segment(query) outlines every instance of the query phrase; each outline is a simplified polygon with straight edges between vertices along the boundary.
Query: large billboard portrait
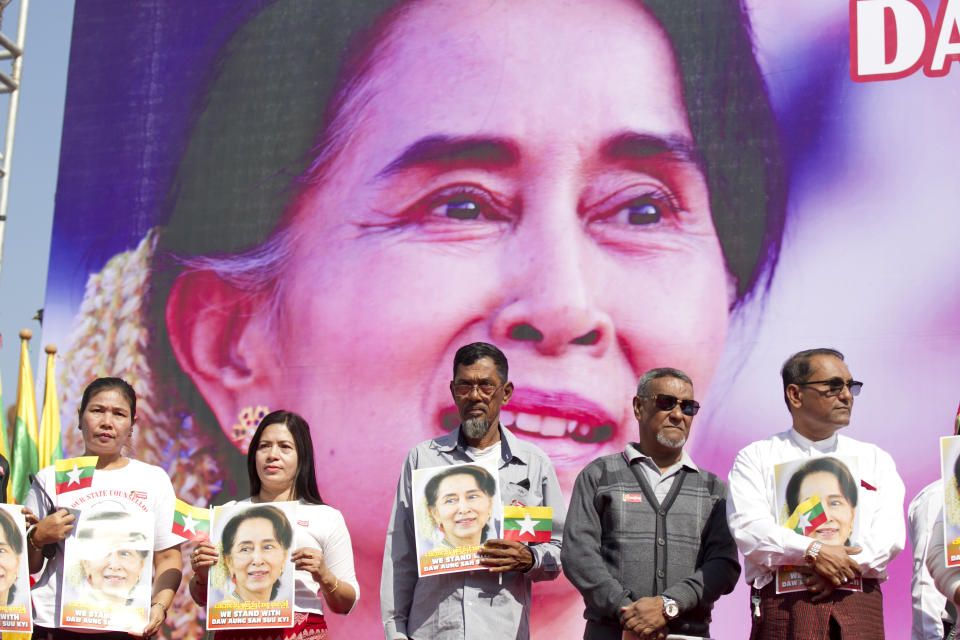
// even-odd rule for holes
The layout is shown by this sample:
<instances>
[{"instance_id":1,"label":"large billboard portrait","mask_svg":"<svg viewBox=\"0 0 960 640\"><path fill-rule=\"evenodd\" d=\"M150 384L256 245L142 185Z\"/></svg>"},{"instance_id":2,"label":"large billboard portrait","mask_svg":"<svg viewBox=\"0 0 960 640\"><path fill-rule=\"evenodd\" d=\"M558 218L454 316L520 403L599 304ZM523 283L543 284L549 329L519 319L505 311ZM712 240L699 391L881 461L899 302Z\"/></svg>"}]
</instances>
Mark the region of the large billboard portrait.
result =
<instances>
[{"instance_id":1,"label":"large billboard portrait","mask_svg":"<svg viewBox=\"0 0 960 640\"><path fill-rule=\"evenodd\" d=\"M655 366L676 366L691 375L702 406L688 448L696 463L724 477L741 446L789 427L777 376L780 363L793 351L814 346L837 346L865 387L848 433L894 451L910 492L934 478L927 463L956 403L960 272L954 238L960 237L960 183L947 176L960 131L952 125L957 84L919 74L894 81L856 82L850 77L850 14L845 3L640 0L455 2L451 0L210 0L77 3L46 304L44 341L58 344L66 448L79 448L72 421L82 385L100 373L123 376L139 390L137 457L168 468L180 498L192 504L218 504L247 495L243 455L260 416L279 408L297 411L312 425L320 491L343 514L355 543L357 575L365 594L350 617L327 616L334 633L373 638L381 634L377 596L389 507L406 450L458 426L448 386L456 348L482 339L505 350L516 389L502 422L549 453L567 496L583 466L637 438L631 400L639 374ZM535 638L558 637L583 626L581 597L564 579L535 585L532 616ZM884 593L891 636L909 626L908 560L897 559ZM742 586L714 609L715 628L732 638L746 635L747 594ZM167 619L183 638L202 634L203 619L182 592ZM907 373L924 370L923 403L903 393Z\"/></svg>"}]
</instances>

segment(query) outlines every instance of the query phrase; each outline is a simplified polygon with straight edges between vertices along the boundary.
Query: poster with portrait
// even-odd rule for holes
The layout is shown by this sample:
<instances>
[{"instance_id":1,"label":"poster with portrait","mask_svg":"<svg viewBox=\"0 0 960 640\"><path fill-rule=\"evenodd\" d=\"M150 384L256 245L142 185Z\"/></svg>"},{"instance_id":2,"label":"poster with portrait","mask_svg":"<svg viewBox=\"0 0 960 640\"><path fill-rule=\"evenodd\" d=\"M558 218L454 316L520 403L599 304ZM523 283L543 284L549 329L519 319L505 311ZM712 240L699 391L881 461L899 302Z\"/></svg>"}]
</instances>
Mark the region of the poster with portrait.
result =
<instances>
[{"instance_id":1,"label":"poster with portrait","mask_svg":"<svg viewBox=\"0 0 960 640\"><path fill-rule=\"evenodd\" d=\"M28 633L32 631L32 608L31 604L27 544L25 537L25 521L18 505L0 504L0 632L17 632Z\"/></svg>"},{"instance_id":2,"label":"poster with portrait","mask_svg":"<svg viewBox=\"0 0 960 640\"><path fill-rule=\"evenodd\" d=\"M141 632L148 622L151 597L155 519L151 513L128 509L119 501L103 501L81 508L74 529L65 541L64 582L60 597L60 627L131 632Z\"/></svg>"},{"instance_id":3,"label":"poster with portrait","mask_svg":"<svg viewBox=\"0 0 960 640\"><path fill-rule=\"evenodd\" d=\"M294 564L290 558L294 537L294 528L296 521L296 502L244 503L214 507L212 527L212 542L219 551L219 562L210 568L208 580L207 615L207 629L212 630L272 628L293 627L294 577Z\"/></svg>"},{"instance_id":4,"label":"poster with portrait","mask_svg":"<svg viewBox=\"0 0 960 640\"><path fill-rule=\"evenodd\" d=\"M941 471L943 486L944 562L948 566L960 566L960 436L940 437Z\"/></svg>"},{"instance_id":5,"label":"poster with portrait","mask_svg":"<svg viewBox=\"0 0 960 640\"><path fill-rule=\"evenodd\" d=\"M490 461L414 469L412 492L418 562L419 577L481 569L478 551L487 539L501 538L502 512L497 465L496 461Z\"/></svg>"},{"instance_id":6,"label":"poster with portrait","mask_svg":"<svg viewBox=\"0 0 960 640\"><path fill-rule=\"evenodd\" d=\"M858 538L859 524L855 513L859 487L856 458L848 456L822 456L797 460L775 465L774 472L777 490L778 521L784 526L800 534L819 541L826 545L853 546ZM779 567L776 576L776 593L785 593L805 590L804 575L793 566ZM858 576L838 589L862 591L862 578Z\"/></svg>"}]
</instances>

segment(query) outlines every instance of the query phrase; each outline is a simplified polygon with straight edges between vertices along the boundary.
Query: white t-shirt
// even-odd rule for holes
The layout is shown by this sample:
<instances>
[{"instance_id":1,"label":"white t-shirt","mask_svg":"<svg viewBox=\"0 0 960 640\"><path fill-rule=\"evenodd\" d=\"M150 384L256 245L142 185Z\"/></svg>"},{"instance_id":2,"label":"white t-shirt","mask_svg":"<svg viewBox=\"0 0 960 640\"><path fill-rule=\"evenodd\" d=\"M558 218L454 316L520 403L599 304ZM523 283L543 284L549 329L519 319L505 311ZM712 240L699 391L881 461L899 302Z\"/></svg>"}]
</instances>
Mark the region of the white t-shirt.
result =
<instances>
[{"instance_id":1,"label":"white t-shirt","mask_svg":"<svg viewBox=\"0 0 960 640\"><path fill-rule=\"evenodd\" d=\"M341 582L349 584L355 589L356 597L351 611L359 600L359 587L355 573L351 540L342 514L336 509L327 505L317 505L298 502L296 510L297 520L291 552L300 548L317 548L324 554L324 561L329 569ZM296 580L295 585L294 610L301 612L323 613L323 600L319 594L320 584L314 580L310 571L298 570L295 574ZM252 499L248 498L239 502L243 504L252 503ZM225 506L237 504L232 501Z\"/></svg>"},{"instance_id":2,"label":"white t-shirt","mask_svg":"<svg viewBox=\"0 0 960 640\"><path fill-rule=\"evenodd\" d=\"M498 441L485 449L480 449L470 446L469 445L466 449L469 455L477 462L485 463L484 462L498 461L501 457L501 442Z\"/></svg>"},{"instance_id":3,"label":"white t-shirt","mask_svg":"<svg viewBox=\"0 0 960 640\"><path fill-rule=\"evenodd\" d=\"M175 494L169 478L164 469L129 458L129 463L118 470L95 470L91 487L56 495L54 466L50 466L40 470L27 495L24 505L41 519L50 513L50 498L60 507L83 510L107 501L121 504L124 509L133 512L150 512L154 517L154 551L161 551L182 543L184 539L172 533L172 524L175 505ZM57 627L60 619L59 595L63 587L64 542L60 541L55 557L46 561L39 579L31 591L34 608L34 624L49 628ZM71 629L78 632L100 633L94 630Z\"/></svg>"}]
</instances>

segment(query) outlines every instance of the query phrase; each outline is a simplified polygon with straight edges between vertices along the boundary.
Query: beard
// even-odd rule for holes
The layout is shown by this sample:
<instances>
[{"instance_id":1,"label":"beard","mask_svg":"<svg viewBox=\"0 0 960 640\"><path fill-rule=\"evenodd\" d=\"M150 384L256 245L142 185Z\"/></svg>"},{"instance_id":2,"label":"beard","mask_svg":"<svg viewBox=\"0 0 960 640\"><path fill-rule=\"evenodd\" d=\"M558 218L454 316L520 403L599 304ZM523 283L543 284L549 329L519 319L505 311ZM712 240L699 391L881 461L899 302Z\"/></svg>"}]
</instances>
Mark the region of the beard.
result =
<instances>
[{"instance_id":1,"label":"beard","mask_svg":"<svg viewBox=\"0 0 960 640\"><path fill-rule=\"evenodd\" d=\"M680 449L686 444L686 436L684 436L679 440L672 440L666 437L662 432L658 432L656 436L657 442L663 446L673 449Z\"/></svg>"},{"instance_id":2,"label":"beard","mask_svg":"<svg viewBox=\"0 0 960 640\"><path fill-rule=\"evenodd\" d=\"M465 437L472 440L476 440L482 438L487 432L490 426L485 417L476 417L474 418L469 418L462 423L462 429Z\"/></svg>"}]
</instances>

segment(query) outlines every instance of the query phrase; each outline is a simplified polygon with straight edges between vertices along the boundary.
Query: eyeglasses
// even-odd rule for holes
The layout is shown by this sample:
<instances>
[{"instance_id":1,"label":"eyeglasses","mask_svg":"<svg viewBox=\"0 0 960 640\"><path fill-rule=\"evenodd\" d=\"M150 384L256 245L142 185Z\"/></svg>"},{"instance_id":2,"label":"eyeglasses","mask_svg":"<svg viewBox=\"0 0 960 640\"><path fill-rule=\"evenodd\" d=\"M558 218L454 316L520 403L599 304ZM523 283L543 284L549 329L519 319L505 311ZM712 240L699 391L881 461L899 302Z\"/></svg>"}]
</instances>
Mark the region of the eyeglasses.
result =
<instances>
[{"instance_id":1,"label":"eyeglasses","mask_svg":"<svg viewBox=\"0 0 960 640\"><path fill-rule=\"evenodd\" d=\"M671 411L679 403L682 414L689 416L695 416L698 412L700 408L700 404L694 400L687 399L681 400L675 396L667 394L657 394L653 396L647 395L637 396L643 398L653 398L656 408L662 411Z\"/></svg>"},{"instance_id":2,"label":"eyeglasses","mask_svg":"<svg viewBox=\"0 0 960 640\"><path fill-rule=\"evenodd\" d=\"M830 379L817 381L809 381L805 383L801 383L797 386L807 386L817 384L824 384L828 385L827 395L839 395L845 386L849 388L851 396L858 396L863 386L862 382L854 380L845 381L839 377L835 377Z\"/></svg>"},{"instance_id":3,"label":"eyeglasses","mask_svg":"<svg viewBox=\"0 0 960 640\"><path fill-rule=\"evenodd\" d=\"M489 398L493 396L496 392L504 386L503 384L497 386L490 384L473 384L462 383L453 385L453 390L456 395L460 397L465 397L471 394L476 389L482 397Z\"/></svg>"}]
</instances>

